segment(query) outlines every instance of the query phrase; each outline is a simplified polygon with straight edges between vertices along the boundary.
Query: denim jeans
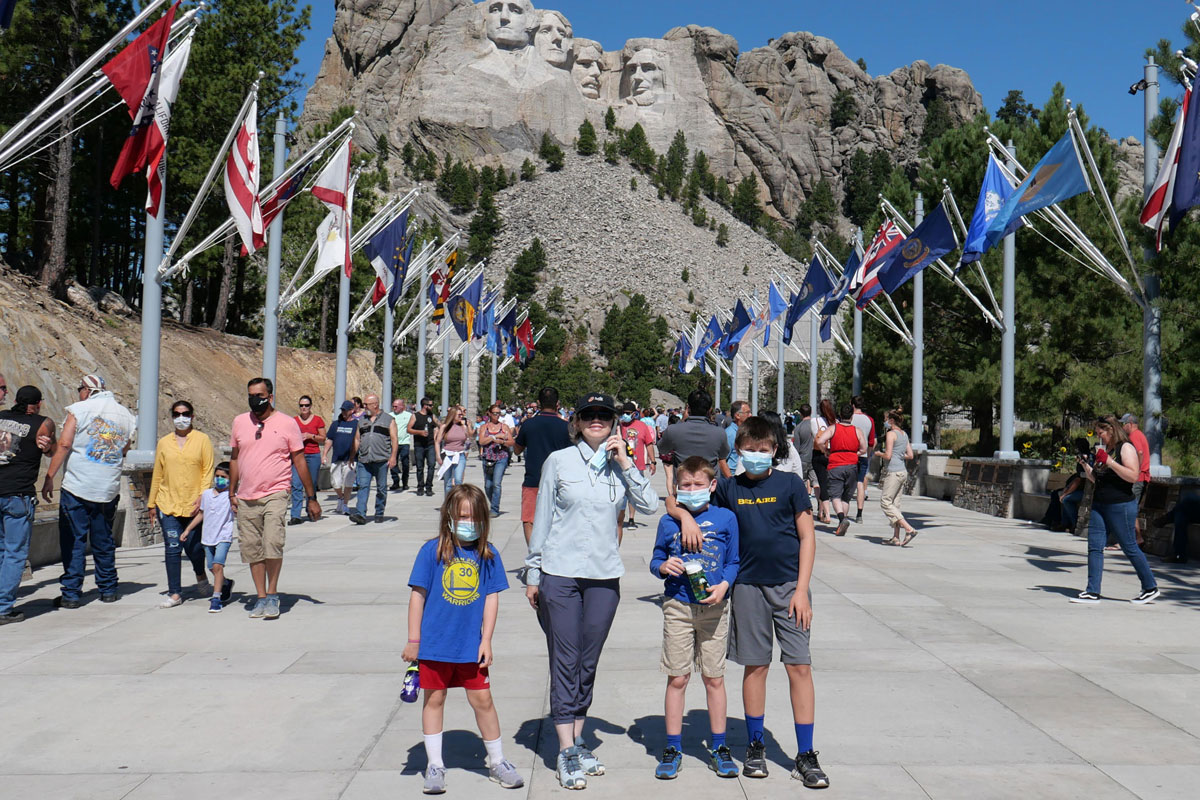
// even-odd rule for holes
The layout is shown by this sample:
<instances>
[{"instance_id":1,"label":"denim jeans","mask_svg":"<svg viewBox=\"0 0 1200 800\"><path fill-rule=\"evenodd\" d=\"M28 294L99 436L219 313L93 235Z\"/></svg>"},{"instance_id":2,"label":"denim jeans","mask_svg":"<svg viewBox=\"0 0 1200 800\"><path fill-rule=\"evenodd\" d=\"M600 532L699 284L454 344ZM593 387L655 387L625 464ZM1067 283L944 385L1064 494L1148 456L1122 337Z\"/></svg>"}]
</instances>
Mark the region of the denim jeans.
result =
<instances>
[{"instance_id":1,"label":"denim jeans","mask_svg":"<svg viewBox=\"0 0 1200 800\"><path fill-rule=\"evenodd\" d=\"M356 473L357 496L356 511L360 516L365 516L368 496L370 491L371 481L374 480L376 485L375 516L383 516L387 497L388 461L368 462L361 461L357 464Z\"/></svg>"},{"instance_id":2,"label":"denim jeans","mask_svg":"<svg viewBox=\"0 0 1200 800\"><path fill-rule=\"evenodd\" d=\"M432 482L436 468L435 451L432 443L426 445L418 444L414 441L413 450L414 465L417 482L417 489L432 490Z\"/></svg>"},{"instance_id":3,"label":"denim jeans","mask_svg":"<svg viewBox=\"0 0 1200 800\"><path fill-rule=\"evenodd\" d=\"M1077 526L1078 509L1083 497L1083 490L1080 488L1068 494L1064 495L1060 498L1062 513L1062 523L1073 532Z\"/></svg>"},{"instance_id":4,"label":"denim jeans","mask_svg":"<svg viewBox=\"0 0 1200 800\"><path fill-rule=\"evenodd\" d=\"M509 462L507 457L494 462L483 461L483 467L485 487L484 491L490 502L492 513L499 513L503 477Z\"/></svg>"},{"instance_id":5,"label":"denim jeans","mask_svg":"<svg viewBox=\"0 0 1200 800\"><path fill-rule=\"evenodd\" d=\"M36 504L36 496L6 496L0 499L0 615L10 613L18 590L28 553Z\"/></svg>"},{"instance_id":6,"label":"denim jeans","mask_svg":"<svg viewBox=\"0 0 1200 800\"><path fill-rule=\"evenodd\" d=\"M297 471L293 465L292 470L291 495L291 518L298 519L306 512L306 496ZM317 490L317 485L321 464L321 457L320 453L309 454L305 453L304 458L307 465L314 494Z\"/></svg>"},{"instance_id":7,"label":"denim jeans","mask_svg":"<svg viewBox=\"0 0 1200 800\"><path fill-rule=\"evenodd\" d=\"M1145 556L1136 543L1135 524L1137 513L1137 502L1132 500L1124 503L1094 503L1091 509L1088 534L1088 571L1087 592L1100 594L1105 548L1110 532L1115 535L1120 546L1137 573L1143 592L1156 588L1156 582Z\"/></svg>"},{"instance_id":8,"label":"denim jeans","mask_svg":"<svg viewBox=\"0 0 1200 800\"><path fill-rule=\"evenodd\" d=\"M467 454L464 450L459 456L457 463L451 468L446 471L443 477L444 488L444 492L448 492L452 488L463 483L465 474Z\"/></svg>"},{"instance_id":9,"label":"denim jeans","mask_svg":"<svg viewBox=\"0 0 1200 800\"><path fill-rule=\"evenodd\" d=\"M180 541L180 535L193 518L189 517L166 515L159 512L158 519L164 535L165 561L169 595L181 595L181 553L185 553L191 563L194 573L197 577L206 576L204 551L201 541L201 531L199 527L193 529L185 541Z\"/></svg>"},{"instance_id":10,"label":"denim jeans","mask_svg":"<svg viewBox=\"0 0 1200 800\"><path fill-rule=\"evenodd\" d=\"M397 465L391 468L390 472L393 484L400 483L403 489L408 489L410 470L410 457L411 445L405 444L398 445L397 460Z\"/></svg>"},{"instance_id":11,"label":"denim jeans","mask_svg":"<svg viewBox=\"0 0 1200 800\"><path fill-rule=\"evenodd\" d=\"M77 497L67 490L61 490L59 522L60 546L64 571L60 579L62 597L72 600L80 600L85 570L85 553L90 542L92 552L96 585L101 594L115 594L119 585L115 561L115 543L112 533L112 525L119 498L106 502L96 502Z\"/></svg>"}]
</instances>

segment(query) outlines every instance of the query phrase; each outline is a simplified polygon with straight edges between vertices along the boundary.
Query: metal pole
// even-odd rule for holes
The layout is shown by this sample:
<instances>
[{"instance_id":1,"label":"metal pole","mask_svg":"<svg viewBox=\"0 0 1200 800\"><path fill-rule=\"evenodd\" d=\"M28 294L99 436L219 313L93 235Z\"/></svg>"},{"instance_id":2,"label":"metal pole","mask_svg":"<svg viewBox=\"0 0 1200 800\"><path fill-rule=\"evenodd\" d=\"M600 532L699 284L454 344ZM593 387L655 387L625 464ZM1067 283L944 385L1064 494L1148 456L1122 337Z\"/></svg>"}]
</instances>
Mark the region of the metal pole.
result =
<instances>
[{"instance_id":1,"label":"metal pole","mask_svg":"<svg viewBox=\"0 0 1200 800\"><path fill-rule=\"evenodd\" d=\"M1145 307L1143 313L1143 425L1150 452L1150 468L1152 476L1170 476L1171 468L1163 465L1161 459L1163 441L1162 422L1161 371L1161 338L1162 310L1159 304L1161 292L1160 278L1153 268L1155 253L1152 247L1144 250L1147 268L1143 278L1145 289ZM1158 114L1159 95L1158 68L1152 56L1148 56L1144 75L1147 86L1144 93L1145 129L1144 192L1147 199L1155 181L1158 164L1158 146L1150 130L1151 122Z\"/></svg>"},{"instance_id":2,"label":"metal pole","mask_svg":"<svg viewBox=\"0 0 1200 800\"><path fill-rule=\"evenodd\" d=\"M262 375L272 381L278 392L277 371L277 358L282 228L282 211L273 218L269 231L268 260L264 314L263 353ZM273 175L277 176L283 173L286 166L286 118L281 112L276 119L274 139L274 160Z\"/></svg>"},{"instance_id":3,"label":"metal pole","mask_svg":"<svg viewBox=\"0 0 1200 800\"><path fill-rule=\"evenodd\" d=\"M442 360L441 408L444 416L447 412L449 407L450 389L449 385L450 375L450 363L451 359L449 335L443 337Z\"/></svg>"},{"instance_id":4,"label":"metal pole","mask_svg":"<svg viewBox=\"0 0 1200 800\"><path fill-rule=\"evenodd\" d=\"M852 394L857 395L862 394L862 381L863 377L862 358L863 312L855 306L853 313L853 356L852 379ZM856 232L856 246L861 252L862 244L862 231L860 227Z\"/></svg>"},{"instance_id":5,"label":"metal pole","mask_svg":"<svg viewBox=\"0 0 1200 800\"><path fill-rule=\"evenodd\" d=\"M350 291L350 280L343 266L340 270L339 283L339 295L336 358L335 389L335 408L340 408L341 404L347 399L347 374Z\"/></svg>"},{"instance_id":6,"label":"metal pole","mask_svg":"<svg viewBox=\"0 0 1200 800\"><path fill-rule=\"evenodd\" d=\"M491 357L490 394L489 407L497 402L497 397L498 353L492 350Z\"/></svg>"},{"instance_id":7,"label":"metal pole","mask_svg":"<svg viewBox=\"0 0 1200 800\"><path fill-rule=\"evenodd\" d=\"M142 309L141 354L137 416L137 444L139 455L131 460L140 463L153 464L157 437L161 331L161 286L158 280L157 266L163 257L163 233L166 199L166 182L164 178L158 216L147 215L144 244Z\"/></svg>"},{"instance_id":8,"label":"metal pole","mask_svg":"<svg viewBox=\"0 0 1200 800\"><path fill-rule=\"evenodd\" d=\"M785 347L783 341L783 329L782 322L776 326L777 346L777 373L776 412L782 417L784 413L784 406L785 400L784 389L785 367Z\"/></svg>"},{"instance_id":9,"label":"metal pole","mask_svg":"<svg viewBox=\"0 0 1200 800\"><path fill-rule=\"evenodd\" d=\"M810 348L809 381L809 402L815 415L818 411L819 401L818 349L819 333L819 322L815 310L810 312Z\"/></svg>"},{"instance_id":10,"label":"metal pole","mask_svg":"<svg viewBox=\"0 0 1200 800\"><path fill-rule=\"evenodd\" d=\"M1000 432L999 449L994 456L1003 459L1019 459L1014 444L1015 339L1015 233L1005 236L1004 245L1002 299L1002 311L1004 326L1002 334L1000 416ZM1015 169L1016 148L1010 139L1006 148L1010 156L1008 166L1010 170Z\"/></svg>"},{"instance_id":11,"label":"metal pole","mask_svg":"<svg viewBox=\"0 0 1200 800\"><path fill-rule=\"evenodd\" d=\"M471 347L469 339L463 349L461 357L461 368L462 372L461 381L461 403L464 409L469 409L469 390L470 386L469 375L469 371L471 363L470 356Z\"/></svg>"},{"instance_id":12,"label":"metal pole","mask_svg":"<svg viewBox=\"0 0 1200 800\"><path fill-rule=\"evenodd\" d=\"M428 267L423 266L420 275L418 317L419 321L418 330L417 373L416 402L419 406L420 400L426 395L426 366L427 332L428 323L424 316L425 308L427 303L428 275Z\"/></svg>"},{"instance_id":13,"label":"metal pole","mask_svg":"<svg viewBox=\"0 0 1200 800\"><path fill-rule=\"evenodd\" d=\"M382 387L383 395L381 399L387 409L390 410L393 397L393 352L394 320L394 309L389 301L385 300L385 310L382 361Z\"/></svg>"},{"instance_id":14,"label":"metal pole","mask_svg":"<svg viewBox=\"0 0 1200 800\"><path fill-rule=\"evenodd\" d=\"M739 371L739 359L736 352L731 360L731 377L730 396L729 400L730 406L737 400Z\"/></svg>"},{"instance_id":15,"label":"metal pole","mask_svg":"<svg viewBox=\"0 0 1200 800\"><path fill-rule=\"evenodd\" d=\"M911 443L914 449L922 449L923 441L923 360L924 356L923 323L924 302L923 297L923 270L913 277L913 326L912 333L914 342L912 368L912 404ZM914 227L922 223L924 216L924 205L923 194L917 193L915 205Z\"/></svg>"},{"instance_id":16,"label":"metal pole","mask_svg":"<svg viewBox=\"0 0 1200 800\"><path fill-rule=\"evenodd\" d=\"M713 404L715 409L719 409L723 408L721 401L721 371L720 356L715 356L714 361L715 365L714 392L714 399Z\"/></svg>"}]
</instances>

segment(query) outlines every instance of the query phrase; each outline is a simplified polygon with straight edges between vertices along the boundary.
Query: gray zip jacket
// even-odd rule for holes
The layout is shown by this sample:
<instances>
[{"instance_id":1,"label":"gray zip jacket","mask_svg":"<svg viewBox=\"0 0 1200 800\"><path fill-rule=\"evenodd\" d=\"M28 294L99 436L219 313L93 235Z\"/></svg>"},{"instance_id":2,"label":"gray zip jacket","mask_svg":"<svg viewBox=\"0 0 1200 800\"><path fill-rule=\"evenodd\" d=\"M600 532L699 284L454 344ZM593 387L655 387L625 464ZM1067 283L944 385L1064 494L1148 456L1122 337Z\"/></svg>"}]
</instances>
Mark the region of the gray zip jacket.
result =
<instances>
[{"instance_id":1,"label":"gray zip jacket","mask_svg":"<svg viewBox=\"0 0 1200 800\"><path fill-rule=\"evenodd\" d=\"M528 568L526 579L528 585L539 585L543 571L556 576L592 579L609 579L622 577L624 570L618 547L617 514L628 501L639 513L648 514L657 510L659 497L645 476L633 466L622 471L611 458L598 474L588 464L596 451L582 439L577 445L553 452L547 459L542 470L529 549L525 562Z\"/></svg>"}]
</instances>

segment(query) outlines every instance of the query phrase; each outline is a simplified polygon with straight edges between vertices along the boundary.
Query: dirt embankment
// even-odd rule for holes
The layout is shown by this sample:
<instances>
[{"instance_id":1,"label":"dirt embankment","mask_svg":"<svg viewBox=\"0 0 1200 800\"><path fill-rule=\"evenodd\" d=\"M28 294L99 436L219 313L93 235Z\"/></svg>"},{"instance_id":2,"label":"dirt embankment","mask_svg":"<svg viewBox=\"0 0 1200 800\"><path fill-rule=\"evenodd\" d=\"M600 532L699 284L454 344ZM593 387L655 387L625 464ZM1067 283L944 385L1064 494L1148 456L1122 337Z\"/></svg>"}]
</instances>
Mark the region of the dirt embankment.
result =
<instances>
[{"instance_id":1,"label":"dirt embankment","mask_svg":"<svg viewBox=\"0 0 1200 800\"><path fill-rule=\"evenodd\" d=\"M136 413L140 359L141 326L137 318L98 313L93 316L50 296L37 282L0 265L0 369L10 390L4 407L11 405L17 388L27 383L40 387L46 399L42 412L61 424L65 406L78 398L75 390L83 374L94 373L101 375L120 401ZM232 418L246 410L246 381L261 373L262 348L259 341L163 320L158 436L169 431L169 404L178 399L187 399L196 407L196 428L209 434L218 446L227 442ZM293 415L300 394L312 395L315 411L328 421L332 415L335 374L335 355L307 350L280 348L277 371L277 407ZM350 354L347 379L348 394L353 396L381 390L373 353L357 349ZM138 441L137 447L149 449L154 445Z\"/></svg>"}]
</instances>

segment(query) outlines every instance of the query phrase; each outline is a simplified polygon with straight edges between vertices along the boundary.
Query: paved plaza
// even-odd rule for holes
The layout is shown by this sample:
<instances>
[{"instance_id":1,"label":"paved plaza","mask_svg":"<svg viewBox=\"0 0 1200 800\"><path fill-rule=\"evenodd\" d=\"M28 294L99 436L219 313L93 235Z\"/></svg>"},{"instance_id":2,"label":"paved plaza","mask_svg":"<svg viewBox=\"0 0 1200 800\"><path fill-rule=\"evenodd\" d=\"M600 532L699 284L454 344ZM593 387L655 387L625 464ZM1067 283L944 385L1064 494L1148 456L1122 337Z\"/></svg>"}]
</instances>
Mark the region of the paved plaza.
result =
<instances>
[{"instance_id":1,"label":"paved plaza","mask_svg":"<svg viewBox=\"0 0 1200 800\"><path fill-rule=\"evenodd\" d=\"M816 745L832 784L825 797L960 800L1055 798L1178 800L1197 797L1200 770L1200 569L1153 564L1164 592L1161 601L1143 608L1126 602L1139 587L1124 557L1109 558L1101 606L1068 604L1085 580L1085 542L1018 521L993 519L936 501L906 498L903 505L921 532L910 549L881 546L887 529L873 497L864 522L840 540L819 525L814 594L813 652L817 696ZM356 527L340 516L290 528L282 580L283 614L277 621L249 620L239 602L214 616L199 598L167 611L156 608L164 585L162 546L118 551L123 598L114 605L99 604L90 575L82 609L52 611L59 570L40 569L17 603L30 619L0 629L0 797L105 800L412 798L420 796L424 757L418 704L401 703L408 574L418 546L435 531L438 499L391 494L386 523ZM660 585L647 571L656 519L639 518L643 526L624 535L623 601L603 656L587 736L608 773L590 781L585 798L763 798L809 793L787 775L795 746L783 670L773 669L766 718L770 778L717 779L700 760L707 722L698 678L689 687L682 775L671 784L653 779L656 756L663 746ZM492 681L507 753L526 778L526 788L507 792L486 780L483 746L461 691L448 700L445 741L449 798L515 798L563 795L550 768L556 745L548 714L546 645L516 577L501 598ZM512 575L525 553L518 511L521 465L514 465L492 537ZM740 667L729 665L729 741L740 765L746 741L740 698ZM230 554L236 597L252 590L248 570ZM467 480L482 482L477 460L471 462Z\"/></svg>"}]
</instances>

